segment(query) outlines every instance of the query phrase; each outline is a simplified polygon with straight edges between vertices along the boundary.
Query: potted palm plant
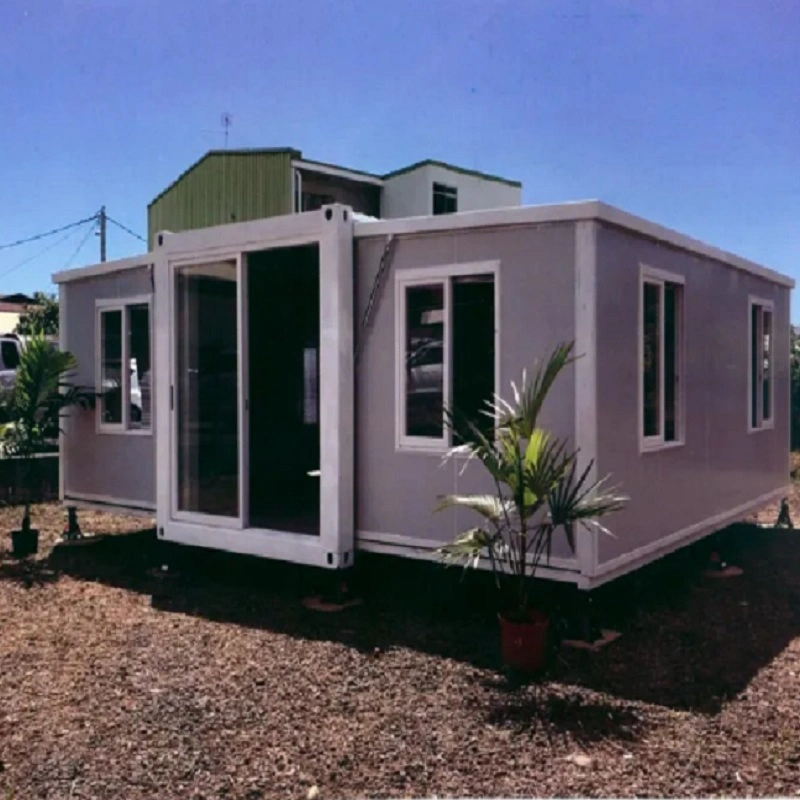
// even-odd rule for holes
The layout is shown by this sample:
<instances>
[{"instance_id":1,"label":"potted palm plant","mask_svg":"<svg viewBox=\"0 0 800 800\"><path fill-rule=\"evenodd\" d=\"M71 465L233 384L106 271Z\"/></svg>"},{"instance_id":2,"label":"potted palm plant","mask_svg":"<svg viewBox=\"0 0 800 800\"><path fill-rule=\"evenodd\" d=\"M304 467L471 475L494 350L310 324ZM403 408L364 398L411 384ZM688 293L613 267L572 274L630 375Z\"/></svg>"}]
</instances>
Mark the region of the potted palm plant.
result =
<instances>
[{"instance_id":1,"label":"potted palm plant","mask_svg":"<svg viewBox=\"0 0 800 800\"><path fill-rule=\"evenodd\" d=\"M480 461L494 481L495 493L476 495L449 495L442 500L436 510L457 507L469 508L482 518L482 523L464 532L439 551L446 561L461 560L467 566L478 566L482 557L488 558L502 600L499 615L502 655L507 666L523 671L535 671L544 664L549 624L548 616L532 602L531 586L542 559L549 560L554 537L561 531L574 552L576 536L593 529L609 533L600 520L623 506L628 499L606 486L606 479L590 481L591 463L578 472L576 451L570 450L567 443L539 426L540 412L552 386L563 369L575 361L572 342L557 347L529 382L525 373L520 388L512 382L512 399L508 401L496 395L484 411L495 421L494 436L487 435L484 426L452 409L446 409L445 418L455 443L446 457L463 456Z\"/></svg>"},{"instance_id":2,"label":"potted palm plant","mask_svg":"<svg viewBox=\"0 0 800 800\"><path fill-rule=\"evenodd\" d=\"M31 527L31 505L38 482L38 457L58 435L61 412L71 406L87 403L91 395L66 381L67 376L78 365L72 353L58 351L41 333L30 338L23 350L12 388L3 390L0 400L4 421L0 426L0 455L18 459L17 479L24 497L24 508L20 529L11 532L13 555L23 557L37 552L39 531Z\"/></svg>"}]
</instances>

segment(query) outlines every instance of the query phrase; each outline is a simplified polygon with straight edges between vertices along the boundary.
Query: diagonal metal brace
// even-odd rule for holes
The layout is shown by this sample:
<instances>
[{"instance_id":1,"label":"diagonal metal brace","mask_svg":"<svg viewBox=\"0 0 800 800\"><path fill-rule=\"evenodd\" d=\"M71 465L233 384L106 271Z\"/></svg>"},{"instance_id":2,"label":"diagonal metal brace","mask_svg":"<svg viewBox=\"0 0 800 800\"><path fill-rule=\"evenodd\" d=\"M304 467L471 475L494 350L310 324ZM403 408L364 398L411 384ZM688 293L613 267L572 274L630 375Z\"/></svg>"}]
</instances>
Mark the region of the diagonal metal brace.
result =
<instances>
[{"instance_id":1,"label":"diagonal metal brace","mask_svg":"<svg viewBox=\"0 0 800 800\"><path fill-rule=\"evenodd\" d=\"M388 235L379 265L362 319L361 327L357 338L354 355L356 364L358 361L379 300L380 295L390 268L396 244L395 235Z\"/></svg>"}]
</instances>

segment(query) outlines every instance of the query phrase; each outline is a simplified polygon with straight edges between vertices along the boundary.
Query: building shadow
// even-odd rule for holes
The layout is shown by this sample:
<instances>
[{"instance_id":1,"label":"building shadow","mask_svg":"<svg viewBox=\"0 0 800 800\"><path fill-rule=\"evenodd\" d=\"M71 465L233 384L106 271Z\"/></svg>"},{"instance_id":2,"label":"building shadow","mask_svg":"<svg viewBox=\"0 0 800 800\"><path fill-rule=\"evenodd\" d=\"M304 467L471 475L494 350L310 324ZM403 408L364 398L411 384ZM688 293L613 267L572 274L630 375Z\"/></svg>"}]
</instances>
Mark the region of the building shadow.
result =
<instances>
[{"instance_id":1,"label":"building shadow","mask_svg":"<svg viewBox=\"0 0 800 800\"><path fill-rule=\"evenodd\" d=\"M307 610L302 599L330 588L337 573L226 553L172 546L157 541L154 531L115 535L89 545L74 547L57 546L39 568L43 574L95 581L149 595L154 609L196 616L217 622L263 629L299 638L337 642L375 657L392 648L403 647L501 672L495 598L489 575L427 563L362 553L352 580L363 603L334 614ZM702 575L709 542L690 547L594 592L591 611L598 624L621 631L621 638L597 653L561 647L543 678L586 688L627 703L644 702L674 709L717 714L725 701L735 696L800 633L800 554L798 533L738 525L721 532L715 539L746 570L741 577L717 580ZM551 717L575 717L587 729L602 729L610 712L614 729L635 730L635 722L624 709L595 711L554 700L548 711ZM555 613L576 614L576 593L556 585L542 597ZM511 704L496 711L510 724L521 724L536 708Z\"/></svg>"}]
</instances>

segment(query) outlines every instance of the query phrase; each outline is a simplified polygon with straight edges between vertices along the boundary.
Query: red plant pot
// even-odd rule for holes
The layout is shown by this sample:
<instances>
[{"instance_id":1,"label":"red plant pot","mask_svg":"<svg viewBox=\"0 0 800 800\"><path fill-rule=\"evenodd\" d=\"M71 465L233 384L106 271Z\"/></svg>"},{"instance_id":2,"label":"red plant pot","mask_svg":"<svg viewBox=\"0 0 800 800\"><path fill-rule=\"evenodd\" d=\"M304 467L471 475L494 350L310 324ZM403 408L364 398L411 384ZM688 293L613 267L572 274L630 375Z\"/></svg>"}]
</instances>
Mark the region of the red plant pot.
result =
<instances>
[{"instance_id":1,"label":"red plant pot","mask_svg":"<svg viewBox=\"0 0 800 800\"><path fill-rule=\"evenodd\" d=\"M508 619L501 614L498 615L500 624L502 657L505 664L515 670L527 673L539 671L544 665L546 658L549 623L549 617L544 613L537 611L530 611L528 621L513 621Z\"/></svg>"}]
</instances>

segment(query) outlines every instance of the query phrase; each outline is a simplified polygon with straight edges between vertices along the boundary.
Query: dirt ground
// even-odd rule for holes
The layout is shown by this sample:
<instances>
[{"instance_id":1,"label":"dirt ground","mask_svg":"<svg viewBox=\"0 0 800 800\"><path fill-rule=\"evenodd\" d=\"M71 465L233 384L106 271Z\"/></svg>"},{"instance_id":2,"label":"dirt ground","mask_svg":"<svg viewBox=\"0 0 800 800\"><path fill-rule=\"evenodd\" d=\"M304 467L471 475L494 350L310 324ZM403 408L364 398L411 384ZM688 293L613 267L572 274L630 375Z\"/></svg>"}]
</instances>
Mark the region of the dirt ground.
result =
<instances>
[{"instance_id":1,"label":"dirt ground","mask_svg":"<svg viewBox=\"0 0 800 800\"><path fill-rule=\"evenodd\" d=\"M432 796L619 796L800 795L800 550L796 532L738 529L726 539L746 572L732 580L704 578L698 560L685 555L666 560L643 578L620 586L604 611L623 635L599 654L562 648L543 679L521 687L508 682L499 665L496 619L476 602L453 608L428 593L439 572L420 572L401 596L382 579L364 588L363 604L334 615L310 611L300 601L311 585L297 570L255 567L230 557L162 575L157 568L164 559L146 522L82 512L83 530L115 534L88 546L54 547L65 521L60 507L36 509L43 540L38 558L20 564L9 557L7 535L19 511L0 508L0 796L22 798L304 798L315 785L323 798ZM800 491L792 491L792 513L800 521ZM777 507L760 516L773 523Z\"/></svg>"}]
</instances>

